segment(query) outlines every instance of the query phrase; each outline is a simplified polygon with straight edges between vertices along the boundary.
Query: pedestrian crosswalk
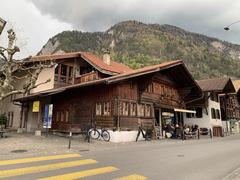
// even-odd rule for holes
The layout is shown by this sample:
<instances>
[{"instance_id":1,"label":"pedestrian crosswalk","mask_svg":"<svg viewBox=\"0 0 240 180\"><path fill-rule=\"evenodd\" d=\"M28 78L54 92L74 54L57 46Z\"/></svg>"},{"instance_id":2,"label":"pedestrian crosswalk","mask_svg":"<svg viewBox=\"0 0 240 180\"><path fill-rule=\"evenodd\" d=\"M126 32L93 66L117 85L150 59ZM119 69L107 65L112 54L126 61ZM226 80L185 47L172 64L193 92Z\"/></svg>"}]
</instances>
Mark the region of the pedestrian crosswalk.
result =
<instances>
[{"instance_id":1,"label":"pedestrian crosswalk","mask_svg":"<svg viewBox=\"0 0 240 180\"><path fill-rule=\"evenodd\" d=\"M78 154L65 154L61 155L46 156L29 158L18 159L4 160L0 160L0 179L7 178L18 179L18 177L21 177L38 174L37 178L31 178L29 179L50 180L70 180L90 177L109 173L113 173L116 171L120 171L120 169L116 167L112 166L96 167L90 167L95 164L98 165L96 160L92 159L78 159L82 156ZM137 174L131 174L121 177L112 178L115 180L144 180L148 178ZM70 169L76 167L81 167L86 165L88 169L79 170L72 172L66 172L65 170L69 168ZM53 172L56 171L59 173L52 175L51 173L49 176L48 172ZM38 165L34 165L34 163L45 163ZM44 176L39 176L42 172ZM54 161L60 161L62 162L51 162ZM12 170L11 166L15 166ZM63 170L64 173L61 173L61 170ZM103 178L106 179L108 178Z\"/></svg>"}]
</instances>

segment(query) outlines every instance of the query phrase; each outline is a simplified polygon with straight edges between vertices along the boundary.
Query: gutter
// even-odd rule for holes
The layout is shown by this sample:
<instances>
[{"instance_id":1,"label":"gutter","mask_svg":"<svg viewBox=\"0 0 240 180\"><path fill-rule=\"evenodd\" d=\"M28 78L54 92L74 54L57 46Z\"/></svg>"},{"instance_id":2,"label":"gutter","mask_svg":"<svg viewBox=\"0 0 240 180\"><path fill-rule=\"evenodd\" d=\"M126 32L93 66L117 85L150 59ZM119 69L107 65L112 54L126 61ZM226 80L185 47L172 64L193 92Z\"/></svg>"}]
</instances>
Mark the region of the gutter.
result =
<instances>
[{"instance_id":1,"label":"gutter","mask_svg":"<svg viewBox=\"0 0 240 180\"><path fill-rule=\"evenodd\" d=\"M204 92L202 92L202 96L198 98L191 100L187 102L184 103L186 104L199 100L204 98Z\"/></svg>"},{"instance_id":2,"label":"gutter","mask_svg":"<svg viewBox=\"0 0 240 180\"><path fill-rule=\"evenodd\" d=\"M158 68L147 72L146 71L134 74L126 74L124 77L124 74L120 75L119 74L120 78L112 76L114 77L109 79L111 80L106 80L106 84L110 84L114 82L116 82L130 78L132 78L143 75L148 74L149 74L160 71L160 68Z\"/></svg>"}]
</instances>

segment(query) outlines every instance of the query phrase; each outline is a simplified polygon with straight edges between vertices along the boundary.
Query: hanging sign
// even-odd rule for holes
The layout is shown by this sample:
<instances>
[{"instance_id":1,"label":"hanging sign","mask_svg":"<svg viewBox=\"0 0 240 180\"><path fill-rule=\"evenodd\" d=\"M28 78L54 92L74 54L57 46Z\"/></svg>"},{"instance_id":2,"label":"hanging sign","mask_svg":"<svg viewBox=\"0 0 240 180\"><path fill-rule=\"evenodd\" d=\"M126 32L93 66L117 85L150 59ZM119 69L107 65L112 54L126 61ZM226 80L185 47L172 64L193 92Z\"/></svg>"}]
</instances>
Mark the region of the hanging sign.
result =
<instances>
[{"instance_id":1,"label":"hanging sign","mask_svg":"<svg viewBox=\"0 0 240 180\"><path fill-rule=\"evenodd\" d=\"M32 112L39 112L40 105L40 101L34 101L33 103Z\"/></svg>"}]
</instances>

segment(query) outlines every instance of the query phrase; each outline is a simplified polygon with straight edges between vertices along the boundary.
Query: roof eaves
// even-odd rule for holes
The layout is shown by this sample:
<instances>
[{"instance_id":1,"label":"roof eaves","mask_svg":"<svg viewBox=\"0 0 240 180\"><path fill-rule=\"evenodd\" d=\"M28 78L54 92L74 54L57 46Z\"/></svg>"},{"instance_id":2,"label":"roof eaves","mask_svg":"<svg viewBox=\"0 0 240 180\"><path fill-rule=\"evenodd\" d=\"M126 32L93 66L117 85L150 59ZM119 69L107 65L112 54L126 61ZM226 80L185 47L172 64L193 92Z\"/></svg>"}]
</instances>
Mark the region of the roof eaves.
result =
<instances>
[{"instance_id":1,"label":"roof eaves","mask_svg":"<svg viewBox=\"0 0 240 180\"><path fill-rule=\"evenodd\" d=\"M109 84L120 81L130 78L131 78L143 75L152 73L160 71L160 68L155 69L151 70L150 70L146 72L146 71L138 73L132 74L126 74L124 77L124 73L121 77L117 78L119 77L114 77L106 81L108 82L105 83Z\"/></svg>"},{"instance_id":2,"label":"roof eaves","mask_svg":"<svg viewBox=\"0 0 240 180\"><path fill-rule=\"evenodd\" d=\"M166 69L179 65L183 64L182 61L178 60L180 61L173 62L173 63L162 67L160 66L161 67L156 67L151 69L147 69L143 71L137 72L136 73L134 69L132 73L130 72L125 73L127 74L122 74L115 76L109 78L109 80L107 80L107 84L113 83L116 82L130 78L131 78L143 75L152 73L160 71Z\"/></svg>"}]
</instances>

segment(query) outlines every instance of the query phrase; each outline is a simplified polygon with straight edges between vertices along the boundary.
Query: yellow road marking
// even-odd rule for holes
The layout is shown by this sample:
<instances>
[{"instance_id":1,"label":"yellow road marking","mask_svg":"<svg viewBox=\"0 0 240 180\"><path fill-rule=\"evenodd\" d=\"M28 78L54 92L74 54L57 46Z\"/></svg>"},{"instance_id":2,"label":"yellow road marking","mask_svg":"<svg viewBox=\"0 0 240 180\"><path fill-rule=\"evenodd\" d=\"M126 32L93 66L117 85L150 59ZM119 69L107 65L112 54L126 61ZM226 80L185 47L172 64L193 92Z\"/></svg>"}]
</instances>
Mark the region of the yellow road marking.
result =
<instances>
[{"instance_id":1,"label":"yellow road marking","mask_svg":"<svg viewBox=\"0 0 240 180\"><path fill-rule=\"evenodd\" d=\"M69 158L80 157L80 155L78 154L63 154L65 155L60 155L48 156L38 157L30 158L18 159L8 160L4 160L0 161L0 166L7 165L16 164L27 163L36 162L50 160L62 159Z\"/></svg>"},{"instance_id":2,"label":"yellow road marking","mask_svg":"<svg viewBox=\"0 0 240 180\"><path fill-rule=\"evenodd\" d=\"M79 172L72 173L56 176L49 177L40 179L38 180L72 180L86 177L95 175L107 173L118 170L118 169L112 166L108 166L106 167L93 169L81 171Z\"/></svg>"},{"instance_id":3,"label":"yellow road marking","mask_svg":"<svg viewBox=\"0 0 240 180\"><path fill-rule=\"evenodd\" d=\"M6 170L1 170L0 173L0 178L4 178L9 177L22 175L36 173L44 172L54 170L70 167L79 166L84 165L97 163L97 161L90 159L85 159L87 160L82 160L74 161L59 163L45 165L29 167L16 169Z\"/></svg>"},{"instance_id":4,"label":"yellow road marking","mask_svg":"<svg viewBox=\"0 0 240 180\"><path fill-rule=\"evenodd\" d=\"M145 180L148 178L137 174L133 174L128 176L127 176L114 179L115 180Z\"/></svg>"}]
</instances>

